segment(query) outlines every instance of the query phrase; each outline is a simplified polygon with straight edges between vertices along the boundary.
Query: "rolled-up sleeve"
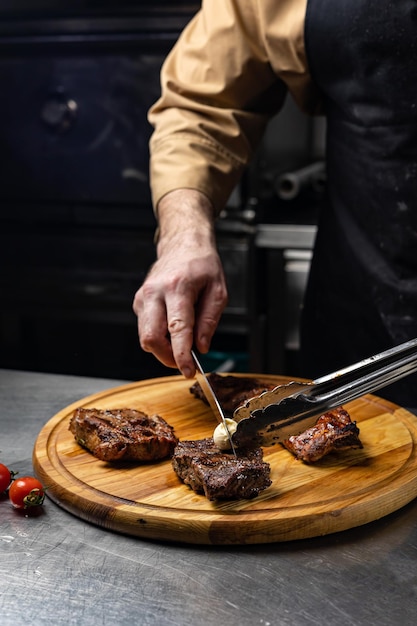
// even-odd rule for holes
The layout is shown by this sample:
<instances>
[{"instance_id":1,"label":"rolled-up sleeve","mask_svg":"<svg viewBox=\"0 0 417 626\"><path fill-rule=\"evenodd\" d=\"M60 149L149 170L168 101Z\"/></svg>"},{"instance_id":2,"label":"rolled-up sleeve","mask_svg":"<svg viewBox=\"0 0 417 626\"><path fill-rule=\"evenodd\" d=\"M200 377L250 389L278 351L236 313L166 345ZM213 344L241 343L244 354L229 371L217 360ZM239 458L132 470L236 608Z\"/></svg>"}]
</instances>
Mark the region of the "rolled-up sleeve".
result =
<instances>
[{"instance_id":1,"label":"rolled-up sleeve","mask_svg":"<svg viewBox=\"0 0 417 626\"><path fill-rule=\"evenodd\" d=\"M151 141L151 183L154 207L163 195L178 187L198 189L209 197L218 211L223 207L254 151L268 120L281 106L285 97L286 88L273 72L260 42L261 38L257 28L256 2L243 0L207 0L199 12L185 29L176 45L166 60L161 73L162 96L149 112L149 120L155 126Z\"/></svg>"},{"instance_id":2,"label":"rolled-up sleeve","mask_svg":"<svg viewBox=\"0 0 417 626\"><path fill-rule=\"evenodd\" d=\"M164 64L161 75L161 97L149 111L149 119L154 128L150 144L151 152L150 172L154 207L167 192L180 187L196 189L209 196L218 213L222 209L259 143L268 121L282 108L288 88L302 108L306 100L311 101L311 82L305 57L304 42L304 25L307 0L203 0L202 7L183 32Z\"/></svg>"}]
</instances>

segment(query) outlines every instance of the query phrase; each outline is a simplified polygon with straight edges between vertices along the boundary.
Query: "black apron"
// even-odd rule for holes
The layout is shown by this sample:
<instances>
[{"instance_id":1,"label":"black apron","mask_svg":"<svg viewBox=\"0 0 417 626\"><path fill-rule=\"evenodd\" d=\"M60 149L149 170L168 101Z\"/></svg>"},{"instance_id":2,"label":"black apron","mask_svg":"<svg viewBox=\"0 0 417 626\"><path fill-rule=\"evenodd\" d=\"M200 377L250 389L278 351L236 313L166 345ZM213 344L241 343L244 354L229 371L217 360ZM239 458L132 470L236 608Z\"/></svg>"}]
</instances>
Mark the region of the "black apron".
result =
<instances>
[{"instance_id":1,"label":"black apron","mask_svg":"<svg viewBox=\"0 0 417 626\"><path fill-rule=\"evenodd\" d=\"M303 374L313 378L417 336L417 0L309 0L305 28L306 51L312 75L323 95L327 122L327 155L328 201L322 212L302 319L302 352ZM417 407L417 377L413 375L377 393L403 405Z\"/></svg>"}]
</instances>

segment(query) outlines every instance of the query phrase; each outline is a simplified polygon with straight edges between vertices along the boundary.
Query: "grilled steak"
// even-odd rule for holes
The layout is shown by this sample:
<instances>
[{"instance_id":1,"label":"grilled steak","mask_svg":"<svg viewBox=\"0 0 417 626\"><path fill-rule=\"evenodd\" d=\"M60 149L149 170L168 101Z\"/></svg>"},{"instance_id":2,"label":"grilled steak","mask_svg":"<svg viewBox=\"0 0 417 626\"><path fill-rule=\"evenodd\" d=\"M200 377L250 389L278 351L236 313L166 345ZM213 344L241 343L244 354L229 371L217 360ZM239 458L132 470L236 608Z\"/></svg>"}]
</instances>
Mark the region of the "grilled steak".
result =
<instances>
[{"instance_id":1,"label":"grilled steak","mask_svg":"<svg viewBox=\"0 0 417 626\"><path fill-rule=\"evenodd\" d=\"M70 421L69 429L74 435L77 442L99 459L105 461L133 460L142 461L155 461L171 456L178 441L171 426L164 419L157 415L149 416L138 410L126 408L122 409L106 410L77 408Z\"/></svg>"},{"instance_id":2,"label":"grilled steak","mask_svg":"<svg viewBox=\"0 0 417 626\"><path fill-rule=\"evenodd\" d=\"M172 459L172 463L174 470L181 480L192 488L195 492L204 494L209 500L242 499L252 499L271 484L269 464L263 461L262 449L258 448L251 450L237 450L237 460L232 453L220 452L211 438L201 440L180 442L176 447Z\"/></svg>"},{"instance_id":3,"label":"grilled steak","mask_svg":"<svg viewBox=\"0 0 417 626\"><path fill-rule=\"evenodd\" d=\"M293 453L296 458L309 463L317 461L333 451L337 450L355 448L362 448L363 446L359 438L359 430L355 422L352 422L348 412L340 407L324 414L319 418L314 426L308 429L300 435L291 437L282 444Z\"/></svg>"},{"instance_id":4,"label":"grilled steak","mask_svg":"<svg viewBox=\"0 0 417 626\"><path fill-rule=\"evenodd\" d=\"M315 426L296 436L291 437L282 444L293 453L295 457L306 462L313 462L318 460L333 451L338 450L363 447L359 437L359 430L356 423L352 422L347 411L340 407L322 415L317 421ZM258 378L246 377L238 377L231 375L220 375L212 372L208 377L226 416L232 417L235 410L251 398L259 395L265 391L274 388L277 384L267 383ZM195 397L199 398L208 404L203 391L197 382L189 389Z\"/></svg>"},{"instance_id":5,"label":"grilled steak","mask_svg":"<svg viewBox=\"0 0 417 626\"><path fill-rule=\"evenodd\" d=\"M233 417L234 410L246 402L247 400L275 387L277 383L267 383L260 379L248 377L239 377L231 375L220 375L213 372L208 375L209 381L217 397L226 417ZM189 390L193 395L208 404L201 386L196 381Z\"/></svg>"}]
</instances>

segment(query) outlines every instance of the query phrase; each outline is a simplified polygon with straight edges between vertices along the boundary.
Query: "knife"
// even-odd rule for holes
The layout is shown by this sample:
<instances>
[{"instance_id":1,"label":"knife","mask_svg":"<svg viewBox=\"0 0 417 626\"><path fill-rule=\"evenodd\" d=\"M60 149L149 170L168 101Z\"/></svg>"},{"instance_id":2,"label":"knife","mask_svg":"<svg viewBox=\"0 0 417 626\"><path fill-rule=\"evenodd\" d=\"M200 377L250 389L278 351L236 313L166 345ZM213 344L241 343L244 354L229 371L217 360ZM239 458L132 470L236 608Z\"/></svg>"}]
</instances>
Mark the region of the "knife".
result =
<instances>
[{"instance_id":1,"label":"knife","mask_svg":"<svg viewBox=\"0 0 417 626\"><path fill-rule=\"evenodd\" d=\"M235 447L225 417L224 413L214 391L194 350L190 350L196 366L196 376L197 380L200 385L211 408L216 417L217 421L222 425L228 437L231 449L236 459L237 457Z\"/></svg>"},{"instance_id":2,"label":"knife","mask_svg":"<svg viewBox=\"0 0 417 626\"><path fill-rule=\"evenodd\" d=\"M235 411L233 417L238 424L232 438L236 447L245 447L257 445L270 446L283 441L294 435L298 435L314 425L318 417L330 409L391 384L412 373L417 371L417 338L416 338L365 359L359 362L310 382L293 381L275 388L249 400Z\"/></svg>"}]
</instances>

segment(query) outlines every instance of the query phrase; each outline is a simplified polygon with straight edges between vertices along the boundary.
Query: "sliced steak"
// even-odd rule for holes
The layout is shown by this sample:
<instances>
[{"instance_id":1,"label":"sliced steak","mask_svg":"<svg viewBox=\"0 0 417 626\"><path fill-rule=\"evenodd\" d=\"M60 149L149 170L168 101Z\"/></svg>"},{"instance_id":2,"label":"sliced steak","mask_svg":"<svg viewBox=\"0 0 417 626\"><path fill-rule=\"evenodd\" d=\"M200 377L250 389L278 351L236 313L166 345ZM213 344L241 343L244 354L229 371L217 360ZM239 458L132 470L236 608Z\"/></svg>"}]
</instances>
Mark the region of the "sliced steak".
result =
<instances>
[{"instance_id":1,"label":"sliced steak","mask_svg":"<svg viewBox=\"0 0 417 626\"><path fill-rule=\"evenodd\" d=\"M250 499L254 498L271 484L269 464L263 461L263 454L260 448L249 450L237 450L237 458L231 453L220 452L211 438L201 440L180 442L176 447L172 459L173 469L182 481L198 493L202 493L210 500L223 500Z\"/></svg>"},{"instance_id":2,"label":"sliced steak","mask_svg":"<svg viewBox=\"0 0 417 626\"><path fill-rule=\"evenodd\" d=\"M275 387L276 383L262 381L261 379L248 377L239 377L231 375L221 375L213 372L207 375L211 385L224 412L226 417L232 418L235 409L244 404L247 400ZM208 404L207 400L201 387L197 381L191 386L190 391L193 395Z\"/></svg>"},{"instance_id":3,"label":"sliced steak","mask_svg":"<svg viewBox=\"0 0 417 626\"><path fill-rule=\"evenodd\" d=\"M331 452L338 450L356 448L362 448L363 446L359 438L359 429L354 421L352 423L349 413L344 409L341 406L324 414L318 419L315 425L299 435L291 437L282 444L293 453L296 458L309 463L317 461Z\"/></svg>"},{"instance_id":4,"label":"sliced steak","mask_svg":"<svg viewBox=\"0 0 417 626\"><path fill-rule=\"evenodd\" d=\"M140 461L155 461L171 456L178 441L173 428L164 419L157 415L149 416L140 411L130 408L107 410L77 408L70 421L69 429L74 435L77 442L99 459L105 461L133 460Z\"/></svg>"}]
</instances>

